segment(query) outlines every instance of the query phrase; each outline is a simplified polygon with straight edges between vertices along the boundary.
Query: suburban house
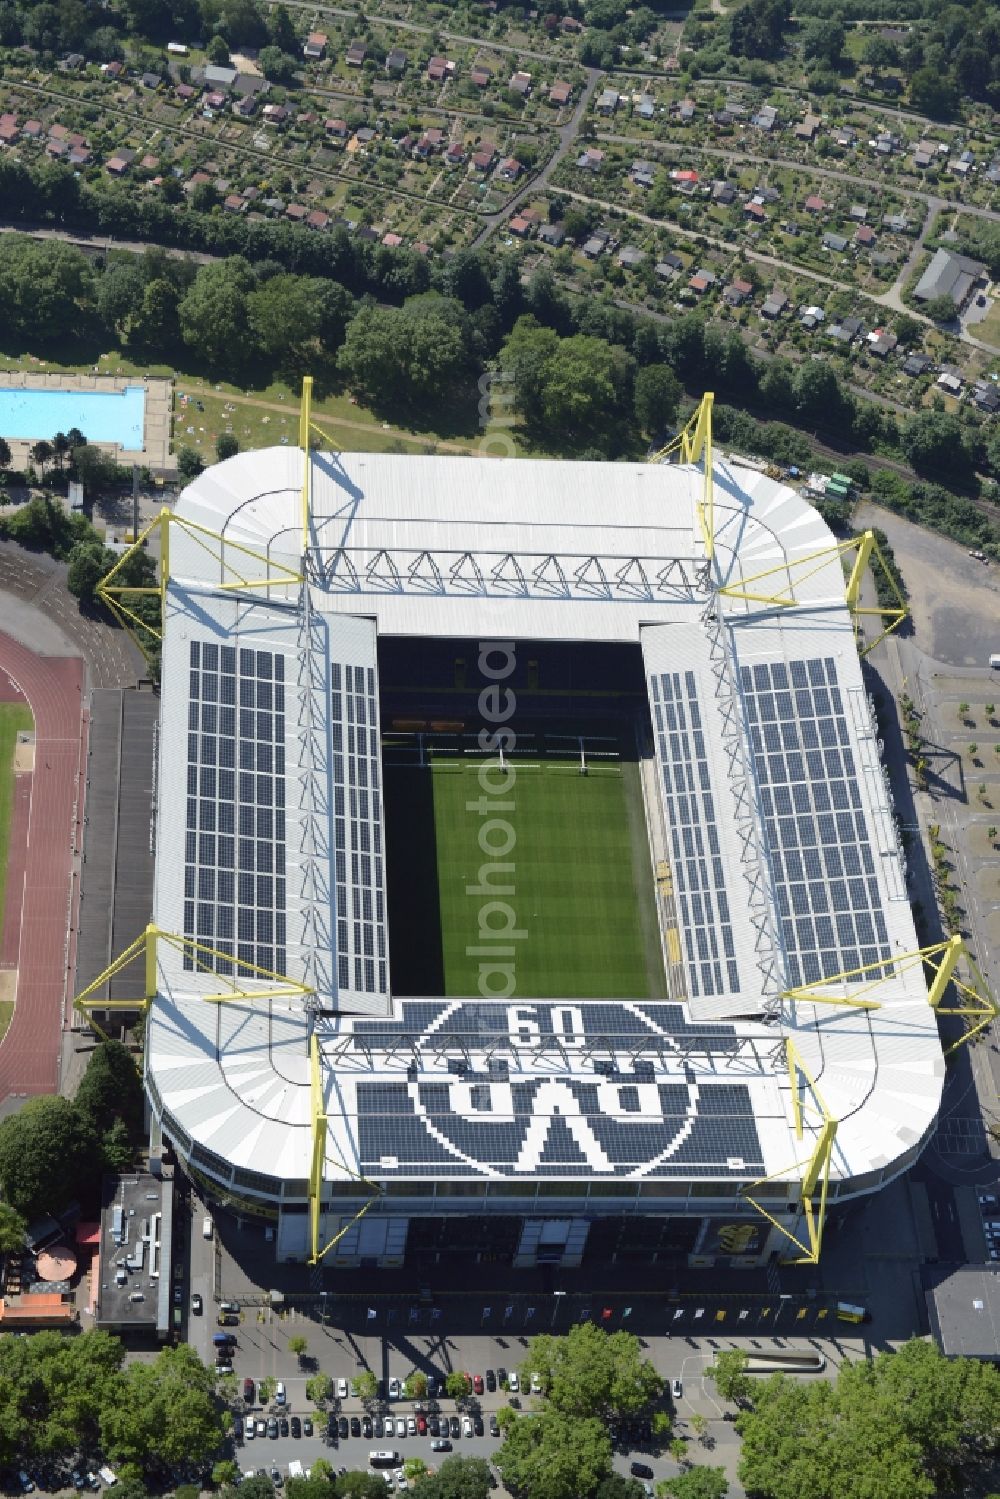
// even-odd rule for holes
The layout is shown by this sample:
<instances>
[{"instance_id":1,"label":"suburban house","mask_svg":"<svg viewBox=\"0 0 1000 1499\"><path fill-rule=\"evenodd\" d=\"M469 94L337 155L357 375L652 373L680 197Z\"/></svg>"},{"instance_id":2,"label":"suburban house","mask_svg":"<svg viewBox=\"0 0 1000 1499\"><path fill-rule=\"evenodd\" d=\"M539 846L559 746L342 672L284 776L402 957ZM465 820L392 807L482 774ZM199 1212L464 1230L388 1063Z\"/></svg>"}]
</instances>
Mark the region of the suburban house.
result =
<instances>
[{"instance_id":1,"label":"suburban house","mask_svg":"<svg viewBox=\"0 0 1000 1499\"><path fill-rule=\"evenodd\" d=\"M256 101L252 94L239 97L233 104L232 111L236 116L242 118L250 118L255 113L256 107Z\"/></svg>"},{"instance_id":2,"label":"suburban house","mask_svg":"<svg viewBox=\"0 0 1000 1499\"><path fill-rule=\"evenodd\" d=\"M688 124L694 119L696 111L696 106L695 101L690 98L685 98L678 103L676 107L676 116L679 123L684 124Z\"/></svg>"},{"instance_id":3,"label":"suburban house","mask_svg":"<svg viewBox=\"0 0 1000 1499\"><path fill-rule=\"evenodd\" d=\"M799 310L799 320L802 327L811 331L821 324L825 319L826 315L824 309L814 304L804 305Z\"/></svg>"},{"instance_id":4,"label":"suburban house","mask_svg":"<svg viewBox=\"0 0 1000 1499\"><path fill-rule=\"evenodd\" d=\"M813 141L820 127L820 118L808 112L801 122L797 123L794 128L793 133L796 138L808 142Z\"/></svg>"},{"instance_id":5,"label":"suburban house","mask_svg":"<svg viewBox=\"0 0 1000 1499\"><path fill-rule=\"evenodd\" d=\"M856 143L857 137L856 132L853 128L846 126L842 126L835 129L833 133L833 139L836 145L842 148L847 149L853 148Z\"/></svg>"},{"instance_id":6,"label":"suburban house","mask_svg":"<svg viewBox=\"0 0 1000 1499\"><path fill-rule=\"evenodd\" d=\"M229 66L214 65L208 64L199 72L195 69L195 76L199 78L207 90L229 91L234 87L238 75L236 69Z\"/></svg>"},{"instance_id":7,"label":"suburban house","mask_svg":"<svg viewBox=\"0 0 1000 1499\"><path fill-rule=\"evenodd\" d=\"M303 47L303 57L312 60L319 60L324 59L328 40L327 35L319 32L313 32L308 35Z\"/></svg>"},{"instance_id":8,"label":"suburban house","mask_svg":"<svg viewBox=\"0 0 1000 1499\"><path fill-rule=\"evenodd\" d=\"M547 223L540 227L538 233L538 239L553 248L559 248L565 240L565 231L563 225Z\"/></svg>"},{"instance_id":9,"label":"suburban house","mask_svg":"<svg viewBox=\"0 0 1000 1499\"><path fill-rule=\"evenodd\" d=\"M929 301L940 296L949 296L958 310L965 305L973 290L986 275L986 266L968 257L940 247L935 253L930 263L914 289L914 298L919 301Z\"/></svg>"},{"instance_id":10,"label":"suburban house","mask_svg":"<svg viewBox=\"0 0 1000 1499\"><path fill-rule=\"evenodd\" d=\"M285 210L285 215L290 221L298 223L305 221L309 214L308 208L303 205L296 203L289 203Z\"/></svg>"},{"instance_id":11,"label":"suburban house","mask_svg":"<svg viewBox=\"0 0 1000 1499\"><path fill-rule=\"evenodd\" d=\"M993 415L1000 411L1000 395L997 390L996 384L987 380L977 380L974 384L970 393L974 404L981 410Z\"/></svg>"},{"instance_id":12,"label":"suburban house","mask_svg":"<svg viewBox=\"0 0 1000 1499\"><path fill-rule=\"evenodd\" d=\"M516 181L523 169L520 162L511 157L503 160L497 169L497 175L500 179L512 183Z\"/></svg>"},{"instance_id":13,"label":"suburban house","mask_svg":"<svg viewBox=\"0 0 1000 1499\"><path fill-rule=\"evenodd\" d=\"M106 169L110 175L118 178L125 176L135 159L135 151L124 148L118 148L115 152L106 162Z\"/></svg>"},{"instance_id":14,"label":"suburban house","mask_svg":"<svg viewBox=\"0 0 1000 1499\"><path fill-rule=\"evenodd\" d=\"M197 91L193 86L183 83L179 83L174 90L175 96L183 102L186 103L195 98Z\"/></svg>"},{"instance_id":15,"label":"suburban house","mask_svg":"<svg viewBox=\"0 0 1000 1499\"><path fill-rule=\"evenodd\" d=\"M904 215L900 214L890 214L883 217L883 227L893 233L907 233L910 227L908 218Z\"/></svg>"},{"instance_id":16,"label":"suburban house","mask_svg":"<svg viewBox=\"0 0 1000 1499\"><path fill-rule=\"evenodd\" d=\"M958 370L952 367L943 369L936 382L937 387L945 393L956 398L960 397L963 389L962 380Z\"/></svg>"},{"instance_id":17,"label":"suburban house","mask_svg":"<svg viewBox=\"0 0 1000 1499\"><path fill-rule=\"evenodd\" d=\"M0 116L0 144L9 145L16 141L19 133L16 116L8 112Z\"/></svg>"},{"instance_id":18,"label":"suburban house","mask_svg":"<svg viewBox=\"0 0 1000 1499\"><path fill-rule=\"evenodd\" d=\"M531 74L521 70L517 70L511 76L508 87L513 92L517 93L523 98L527 98L531 91L532 81Z\"/></svg>"},{"instance_id":19,"label":"suburban house","mask_svg":"<svg viewBox=\"0 0 1000 1499\"><path fill-rule=\"evenodd\" d=\"M688 287L697 294L701 295L714 285L717 278L714 272L700 267L689 280Z\"/></svg>"},{"instance_id":20,"label":"suburban house","mask_svg":"<svg viewBox=\"0 0 1000 1499\"><path fill-rule=\"evenodd\" d=\"M595 108L598 113L605 116L613 115L617 110L620 96L617 91L611 88L605 88L595 103Z\"/></svg>"},{"instance_id":21,"label":"suburban house","mask_svg":"<svg viewBox=\"0 0 1000 1499\"><path fill-rule=\"evenodd\" d=\"M455 64L443 56L434 54L429 60L427 67L427 76L430 81L440 83L444 82L455 70Z\"/></svg>"},{"instance_id":22,"label":"suburban house","mask_svg":"<svg viewBox=\"0 0 1000 1499\"><path fill-rule=\"evenodd\" d=\"M643 188L649 188L654 185L655 177L655 165L647 161L637 160L632 163L630 171L630 179L634 184Z\"/></svg>"},{"instance_id":23,"label":"suburban house","mask_svg":"<svg viewBox=\"0 0 1000 1499\"><path fill-rule=\"evenodd\" d=\"M381 243L385 246L391 248L397 248L401 247L403 243L403 238L397 233L392 231L388 231L382 236Z\"/></svg>"},{"instance_id":24,"label":"suburban house","mask_svg":"<svg viewBox=\"0 0 1000 1499\"><path fill-rule=\"evenodd\" d=\"M770 320L777 318L786 310L788 303L787 296L778 290L768 295L761 307L761 316Z\"/></svg>"},{"instance_id":25,"label":"suburban house","mask_svg":"<svg viewBox=\"0 0 1000 1499\"><path fill-rule=\"evenodd\" d=\"M633 270L643 263L646 257L644 252L636 246L624 246L619 252L617 257L618 263L622 268Z\"/></svg>"},{"instance_id":26,"label":"suburban house","mask_svg":"<svg viewBox=\"0 0 1000 1499\"><path fill-rule=\"evenodd\" d=\"M466 159L466 153L460 141L454 141L449 144L444 156L445 164L450 167L456 167L461 165Z\"/></svg>"},{"instance_id":27,"label":"suburban house","mask_svg":"<svg viewBox=\"0 0 1000 1499\"><path fill-rule=\"evenodd\" d=\"M674 253L666 253L654 266L655 274L662 280L671 280L683 267L683 260Z\"/></svg>"},{"instance_id":28,"label":"suburban house","mask_svg":"<svg viewBox=\"0 0 1000 1499\"><path fill-rule=\"evenodd\" d=\"M327 135L335 140L346 141L349 133L349 129L346 121L341 119L329 119L325 121L324 128Z\"/></svg>"},{"instance_id":29,"label":"suburban house","mask_svg":"<svg viewBox=\"0 0 1000 1499\"><path fill-rule=\"evenodd\" d=\"M897 346L899 337L890 331L880 328L872 331L867 337L869 353L878 358L885 359Z\"/></svg>"},{"instance_id":30,"label":"suburban house","mask_svg":"<svg viewBox=\"0 0 1000 1499\"><path fill-rule=\"evenodd\" d=\"M753 288L750 282L736 278L732 283L725 287L722 294L723 300L731 307L735 308L741 306L752 297Z\"/></svg>"},{"instance_id":31,"label":"suburban house","mask_svg":"<svg viewBox=\"0 0 1000 1499\"><path fill-rule=\"evenodd\" d=\"M496 149L491 143L481 143L480 149L472 156L472 165L474 170L484 174L490 171L496 158Z\"/></svg>"},{"instance_id":32,"label":"suburban house","mask_svg":"<svg viewBox=\"0 0 1000 1499\"><path fill-rule=\"evenodd\" d=\"M400 75L405 72L408 61L407 54L399 48L392 48L387 53L385 63L386 72L395 75Z\"/></svg>"},{"instance_id":33,"label":"suburban house","mask_svg":"<svg viewBox=\"0 0 1000 1499\"><path fill-rule=\"evenodd\" d=\"M806 199L803 204L805 211L818 214L826 211L828 206L823 198L815 194L811 194Z\"/></svg>"},{"instance_id":34,"label":"suburban house","mask_svg":"<svg viewBox=\"0 0 1000 1499\"><path fill-rule=\"evenodd\" d=\"M754 222L764 222L766 219L766 213L762 204L754 198L744 204L743 210L744 216Z\"/></svg>"},{"instance_id":35,"label":"suburban house","mask_svg":"<svg viewBox=\"0 0 1000 1499\"><path fill-rule=\"evenodd\" d=\"M846 250L848 242L845 236L832 232L828 232L823 236L822 243L822 247L836 253L840 253Z\"/></svg>"},{"instance_id":36,"label":"suburban house","mask_svg":"<svg viewBox=\"0 0 1000 1499\"><path fill-rule=\"evenodd\" d=\"M141 83L144 88L151 91L156 91L161 87L162 79L158 74L150 72L144 72L141 76Z\"/></svg>"},{"instance_id":37,"label":"suburban house","mask_svg":"<svg viewBox=\"0 0 1000 1499\"><path fill-rule=\"evenodd\" d=\"M757 128L766 133L770 133L776 129L778 122L777 110L772 105L764 105L752 119L752 124Z\"/></svg>"},{"instance_id":38,"label":"suburban house","mask_svg":"<svg viewBox=\"0 0 1000 1499\"><path fill-rule=\"evenodd\" d=\"M470 71L470 81L475 87L482 88L486 88L491 81L492 75L489 69L481 65L474 65Z\"/></svg>"},{"instance_id":39,"label":"suburban house","mask_svg":"<svg viewBox=\"0 0 1000 1499\"><path fill-rule=\"evenodd\" d=\"M533 221L525 216L520 214L512 217L509 223L510 232L520 238L529 238L533 227Z\"/></svg>"},{"instance_id":40,"label":"suburban house","mask_svg":"<svg viewBox=\"0 0 1000 1499\"><path fill-rule=\"evenodd\" d=\"M876 235L870 226L863 224L858 226L854 238L856 245L863 247L870 247L876 243Z\"/></svg>"},{"instance_id":41,"label":"suburban house","mask_svg":"<svg viewBox=\"0 0 1000 1499\"><path fill-rule=\"evenodd\" d=\"M548 97L550 103L560 107L567 105L571 101L573 89L569 83L562 81L557 81L551 86Z\"/></svg>"},{"instance_id":42,"label":"suburban house","mask_svg":"<svg viewBox=\"0 0 1000 1499\"><path fill-rule=\"evenodd\" d=\"M608 245L610 237L607 231L600 230L594 232L587 240L582 247L583 254L592 259L596 259L604 252Z\"/></svg>"},{"instance_id":43,"label":"suburban house","mask_svg":"<svg viewBox=\"0 0 1000 1499\"><path fill-rule=\"evenodd\" d=\"M265 123L273 125L282 125L292 116L290 111L285 105L267 104L262 108L262 118Z\"/></svg>"},{"instance_id":44,"label":"suburban house","mask_svg":"<svg viewBox=\"0 0 1000 1499\"><path fill-rule=\"evenodd\" d=\"M578 168L595 172L600 171L604 161L604 152L598 148L588 146L577 159L575 164Z\"/></svg>"},{"instance_id":45,"label":"suburban house","mask_svg":"<svg viewBox=\"0 0 1000 1499\"><path fill-rule=\"evenodd\" d=\"M735 200L736 190L733 184L724 180L719 180L713 183L711 194L712 201L725 205L729 205Z\"/></svg>"},{"instance_id":46,"label":"suburban house","mask_svg":"<svg viewBox=\"0 0 1000 1499\"><path fill-rule=\"evenodd\" d=\"M319 209L315 209L308 213L305 219L306 226L318 231L322 231L328 228L330 221L330 215L326 211Z\"/></svg>"},{"instance_id":47,"label":"suburban house","mask_svg":"<svg viewBox=\"0 0 1000 1499\"><path fill-rule=\"evenodd\" d=\"M650 120L655 117L656 109L655 99L644 93L634 104L634 112L640 118L646 120Z\"/></svg>"},{"instance_id":48,"label":"suburban house","mask_svg":"<svg viewBox=\"0 0 1000 1499\"><path fill-rule=\"evenodd\" d=\"M345 59L348 66L357 67L362 67L367 57L367 46L361 41L355 41L347 48Z\"/></svg>"},{"instance_id":49,"label":"suburban house","mask_svg":"<svg viewBox=\"0 0 1000 1499\"><path fill-rule=\"evenodd\" d=\"M226 196L223 202L223 210L230 213L239 213L244 212L247 206L245 201L239 194L231 194Z\"/></svg>"}]
</instances>

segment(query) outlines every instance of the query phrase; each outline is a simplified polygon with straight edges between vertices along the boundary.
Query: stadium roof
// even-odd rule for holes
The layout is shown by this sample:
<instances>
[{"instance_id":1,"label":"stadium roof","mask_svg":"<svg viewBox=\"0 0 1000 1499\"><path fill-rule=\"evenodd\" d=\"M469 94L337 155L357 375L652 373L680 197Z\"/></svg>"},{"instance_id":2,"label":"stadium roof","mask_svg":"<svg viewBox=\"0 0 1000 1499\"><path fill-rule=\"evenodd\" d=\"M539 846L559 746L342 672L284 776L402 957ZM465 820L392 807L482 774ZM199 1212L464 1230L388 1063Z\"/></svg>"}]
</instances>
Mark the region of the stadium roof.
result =
<instances>
[{"instance_id":1,"label":"stadium roof","mask_svg":"<svg viewBox=\"0 0 1000 1499\"><path fill-rule=\"evenodd\" d=\"M328 1126L327 1179L427 1177L747 1180L787 1171L810 1154L817 1118L797 1141L780 1036L790 1035L838 1125L831 1177L870 1187L913 1157L935 1117L945 1068L919 965L881 985L877 1011L776 1002L780 992L916 947L902 861L844 592L842 565L822 518L799 495L753 471L715 466L716 565L721 579L772 594L793 583L797 607L787 610L710 593L695 507L704 478L694 467L314 454L309 587L224 591L224 565L262 582L268 566L237 549L243 545L292 570L300 567L302 452L280 447L235 457L204 472L180 497L177 514L223 536L222 545L174 528L165 618L157 831L156 925L200 938L240 961L285 973L317 990L320 1015L297 997L215 1006L197 998L221 987L161 944L158 997L150 1017L146 1070L153 1095L206 1164L303 1182L311 1154L308 1032L317 1028ZM384 635L638 642L643 651L656 744L658 807L649 809L672 866L686 985L669 1003L575 1001L492 1004L478 1000L393 1000L387 967L379 769L377 636Z\"/></svg>"}]
</instances>

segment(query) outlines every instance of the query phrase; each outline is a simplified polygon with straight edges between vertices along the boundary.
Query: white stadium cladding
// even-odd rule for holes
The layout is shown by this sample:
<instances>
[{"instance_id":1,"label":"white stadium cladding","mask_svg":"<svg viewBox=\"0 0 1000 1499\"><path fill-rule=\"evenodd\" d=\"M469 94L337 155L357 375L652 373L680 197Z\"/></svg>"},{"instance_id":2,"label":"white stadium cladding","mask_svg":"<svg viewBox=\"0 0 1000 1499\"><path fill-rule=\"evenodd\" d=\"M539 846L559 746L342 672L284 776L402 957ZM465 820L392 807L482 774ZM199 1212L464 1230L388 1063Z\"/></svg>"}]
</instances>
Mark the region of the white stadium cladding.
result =
<instances>
[{"instance_id":1,"label":"white stadium cladding","mask_svg":"<svg viewBox=\"0 0 1000 1499\"><path fill-rule=\"evenodd\" d=\"M714 587L696 514L704 480L699 467L313 453L308 585L221 589L226 560L260 582L271 567L301 567L302 450L278 447L240 455L206 470L179 497L177 516L222 535L223 541L172 528L163 638L153 924L233 956L230 974L249 961L307 985L316 995L205 1003L221 984L172 945L159 944L145 1071L156 1126L219 1201L276 1216L279 1259L309 1257L308 1186L315 1128L309 1050L315 1035L325 1126L320 1234L330 1264L401 1263L411 1219L437 1215L514 1214L524 1221L513 1263L580 1262L590 1223L604 1215L686 1215L702 1222L692 1252L744 1251L739 1263L759 1262L802 1231L803 1174L829 1120L837 1124L828 1157L830 1203L877 1188L914 1161L935 1122L944 1074L941 1042L920 967L888 972L872 1010L789 999L785 992L917 947L891 802L844 591L843 566L825 522L798 493L751 470L714 460ZM392 998L386 927L377 646L379 636L632 643L641 647L658 763L646 782L646 820L672 866L684 991L666 1001ZM824 552L795 579L795 608L722 597L716 589ZM720 1219L755 1230L717 1238Z\"/></svg>"}]
</instances>

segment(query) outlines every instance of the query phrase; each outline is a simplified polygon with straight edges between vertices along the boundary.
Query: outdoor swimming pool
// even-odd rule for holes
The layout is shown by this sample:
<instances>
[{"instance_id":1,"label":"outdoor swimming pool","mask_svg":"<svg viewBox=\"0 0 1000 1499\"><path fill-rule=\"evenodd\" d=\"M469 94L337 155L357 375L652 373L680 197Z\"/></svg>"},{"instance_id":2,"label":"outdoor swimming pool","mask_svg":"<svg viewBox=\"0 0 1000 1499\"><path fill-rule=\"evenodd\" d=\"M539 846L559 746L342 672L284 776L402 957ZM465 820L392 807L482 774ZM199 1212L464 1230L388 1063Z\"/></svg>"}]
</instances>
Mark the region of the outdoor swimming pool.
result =
<instances>
[{"instance_id":1,"label":"outdoor swimming pool","mask_svg":"<svg viewBox=\"0 0 1000 1499\"><path fill-rule=\"evenodd\" d=\"M135 451L143 449L146 390L139 386L119 391L98 391L50 390L0 387L0 436L7 440L50 441L57 432L66 433L75 426L91 442L118 443L124 450Z\"/></svg>"}]
</instances>

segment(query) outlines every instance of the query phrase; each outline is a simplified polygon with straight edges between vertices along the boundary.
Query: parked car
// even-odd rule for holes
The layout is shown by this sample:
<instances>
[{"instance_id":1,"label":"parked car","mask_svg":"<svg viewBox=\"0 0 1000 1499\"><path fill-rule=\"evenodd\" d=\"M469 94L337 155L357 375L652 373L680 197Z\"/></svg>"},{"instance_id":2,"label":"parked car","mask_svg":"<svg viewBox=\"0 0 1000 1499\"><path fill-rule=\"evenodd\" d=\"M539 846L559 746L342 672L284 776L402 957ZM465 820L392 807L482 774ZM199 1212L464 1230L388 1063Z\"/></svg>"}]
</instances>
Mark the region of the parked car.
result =
<instances>
[{"instance_id":1,"label":"parked car","mask_svg":"<svg viewBox=\"0 0 1000 1499\"><path fill-rule=\"evenodd\" d=\"M671 1383L671 1394L674 1401L680 1400L683 1394L682 1381L678 1378L674 1378Z\"/></svg>"},{"instance_id":2,"label":"parked car","mask_svg":"<svg viewBox=\"0 0 1000 1499\"><path fill-rule=\"evenodd\" d=\"M267 1420L263 1417L259 1417L256 1422L256 1433L258 1437L264 1437L267 1433Z\"/></svg>"},{"instance_id":3,"label":"parked car","mask_svg":"<svg viewBox=\"0 0 1000 1499\"><path fill-rule=\"evenodd\" d=\"M538 1394L542 1393L542 1385L540 1373L537 1371L532 1371L530 1378L530 1388L532 1394Z\"/></svg>"},{"instance_id":4,"label":"parked car","mask_svg":"<svg viewBox=\"0 0 1000 1499\"><path fill-rule=\"evenodd\" d=\"M402 1399L402 1386L399 1378L390 1378L388 1384L388 1397L390 1401Z\"/></svg>"},{"instance_id":5,"label":"parked car","mask_svg":"<svg viewBox=\"0 0 1000 1499\"><path fill-rule=\"evenodd\" d=\"M472 1419L475 1433L478 1436L484 1436L484 1425L482 1416L478 1414L475 1414Z\"/></svg>"},{"instance_id":6,"label":"parked car","mask_svg":"<svg viewBox=\"0 0 1000 1499\"><path fill-rule=\"evenodd\" d=\"M285 1385L282 1381L278 1381L276 1387L274 1397L274 1401L276 1405L281 1406L285 1405L287 1400Z\"/></svg>"},{"instance_id":7,"label":"parked car","mask_svg":"<svg viewBox=\"0 0 1000 1499\"><path fill-rule=\"evenodd\" d=\"M519 1392L520 1388L518 1374L516 1370L511 1370L508 1377L508 1388L511 1393L515 1394Z\"/></svg>"},{"instance_id":8,"label":"parked car","mask_svg":"<svg viewBox=\"0 0 1000 1499\"><path fill-rule=\"evenodd\" d=\"M452 1438L457 1440L461 1435L461 1428L459 1419L456 1414L449 1419L449 1433Z\"/></svg>"},{"instance_id":9,"label":"parked car","mask_svg":"<svg viewBox=\"0 0 1000 1499\"><path fill-rule=\"evenodd\" d=\"M474 1434L474 1430L472 1420L469 1415L464 1416L462 1421L463 1435L468 1438Z\"/></svg>"},{"instance_id":10,"label":"parked car","mask_svg":"<svg viewBox=\"0 0 1000 1499\"><path fill-rule=\"evenodd\" d=\"M290 1428L292 1437L297 1439L301 1438L302 1432L302 1427L300 1419L296 1416L292 1416L290 1424Z\"/></svg>"},{"instance_id":11,"label":"parked car","mask_svg":"<svg viewBox=\"0 0 1000 1499\"><path fill-rule=\"evenodd\" d=\"M485 1382L487 1391L491 1392L495 1392L497 1385L496 1376L493 1370L488 1368L485 1374Z\"/></svg>"},{"instance_id":12,"label":"parked car","mask_svg":"<svg viewBox=\"0 0 1000 1499\"><path fill-rule=\"evenodd\" d=\"M237 1414L233 1418L233 1433L235 1440L239 1442L243 1440L243 1421L241 1416Z\"/></svg>"},{"instance_id":13,"label":"parked car","mask_svg":"<svg viewBox=\"0 0 1000 1499\"><path fill-rule=\"evenodd\" d=\"M354 1437L360 1437L361 1433L361 1426L360 1419L357 1415L350 1417L350 1434Z\"/></svg>"},{"instance_id":14,"label":"parked car","mask_svg":"<svg viewBox=\"0 0 1000 1499\"><path fill-rule=\"evenodd\" d=\"M452 1444L448 1439L442 1438L438 1438L433 1441L431 1445L431 1450L437 1453L452 1451Z\"/></svg>"},{"instance_id":15,"label":"parked car","mask_svg":"<svg viewBox=\"0 0 1000 1499\"><path fill-rule=\"evenodd\" d=\"M285 1437L289 1436L290 1432L289 1422L287 1418L281 1417L279 1421L279 1431L281 1436Z\"/></svg>"},{"instance_id":16,"label":"parked car","mask_svg":"<svg viewBox=\"0 0 1000 1499\"><path fill-rule=\"evenodd\" d=\"M362 1435L367 1439L371 1439L373 1435L373 1424L370 1417L366 1416L362 1420Z\"/></svg>"},{"instance_id":17,"label":"parked car","mask_svg":"<svg viewBox=\"0 0 1000 1499\"><path fill-rule=\"evenodd\" d=\"M435 1416L431 1416L428 1421L428 1427L430 1435L435 1438L439 1436L440 1432L439 1419Z\"/></svg>"},{"instance_id":18,"label":"parked car","mask_svg":"<svg viewBox=\"0 0 1000 1499\"><path fill-rule=\"evenodd\" d=\"M245 1403L252 1405L255 1401L255 1383L252 1377L245 1377L243 1381L243 1398Z\"/></svg>"},{"instance_id":19,"label":"parked car","mask_svg":"<svg viewBox=\"0 0 1000 1499\"><path fill-rule=\"evenodd\" d=\"M472 1382L473 1386L473 1390L476 1395L483 1395L485 1387L483 1377L479 1374L474 1374Z\"/></svg>"},{"instance_id":20,"label":"parked car","mask_svg":"<svg viewBox=\"0 0 1000 1499\"><path fill-rule=\"evenodd\" d=\"M192 1310L194 1314L199 1315L203 1314L203 1299L200 1293L193 1293L191 1300Z\"/></svg>"},{"instance_id":21,"label":"parked car","mask_svg":"<svg viewBox=\"0 0 1000 1499\"><path fill-rule=\"evenodd\" d=\"M497 1370L497 1377L498 1383L501 1388L506 1388L508 1377L507 1370L501 1365Z\"/></svg>"},{"instance_id":22,"label":"parked car","mask_svg":"<svg viewBox=\"0 0 1000 1499\"><path fill-rule=\"evenodd\" d=\"M633 1461L630 1466L630 1473L637 1478L650 1480L654 1477L652 1467L645 1463L637 1461Z\"/></svg>"},{"instance_id":23,"label":"parked car","mask_svg":"<svg viewBox=\"0 0 1000 1499\"><path fill-rule=\"evenodd\" d=\"M427 1433L427 1420L423 1414L419 1414L417 1417L416 1422L418 1434L423 1435Z\"/></svg>"},{"instance_id":24,"label":"parked car","mask_svg":"<svg viewBox=\"0 0 1000 1499\"><path fill-rule=\"evenodd\" d=\"M304 1417L302 1421L302 1430L304 1435L308 1437L312 1436L314 1432L313 1423L309 1417Z\"/></svg>"},{"instance_id":25,"label":"parked car","mask_svg":"<svg viewBox=\"0 0 1000 1499\"><path fill-rule=\"evenodd\" d=\"M348 1397L348 1381L344 1378L338 1378L336 1381L336 1399L343 1400Z\"/></svg>"},{"instance_id":26,"label":"parked car","mask_svg":"<svg viewBox=\"0 0 1000 1499\"><path fill-rule=\"evenodd\" d=\"M256 1435L256 1420L251 1416L247 1416L245 1423L245 1429L244 1433L246 1441L254 1440Z\"/></svg>"},{"instance_id":27,"label":"parked car","mask_svg":"<svg viewBox=\"0 0 1000 1499\"><path fill-rule=\"evenodd\" d=\"M417 1434L416 1422L415 1417L411 1416L406 1419L406 1428L407 1434L412 1436Z\"/></svg>"},{"instance_id":28,"label":"parked car","mask_svg":"<svg viewBox=\"0 0 1000 1499\"><path fill-rule=\"evenodd\" d=\"M490 1434L493 1437L498 1437L500 1434L500 1430L497 1416L495 1412L490 1414L489 1422Z\"/></svg>"},{"instance_id":29,"label":"parked car","mask_svg":"<svg viewBox=\"0 0 1000 1499\"><path fill-rule=\"evenodd\" d=\"M267 1420L266 1432L269 1439L274 1440L278 1438L279 1434L279 1428L277 1419L272 1416Z\"/></svg>"}]
</instances>

